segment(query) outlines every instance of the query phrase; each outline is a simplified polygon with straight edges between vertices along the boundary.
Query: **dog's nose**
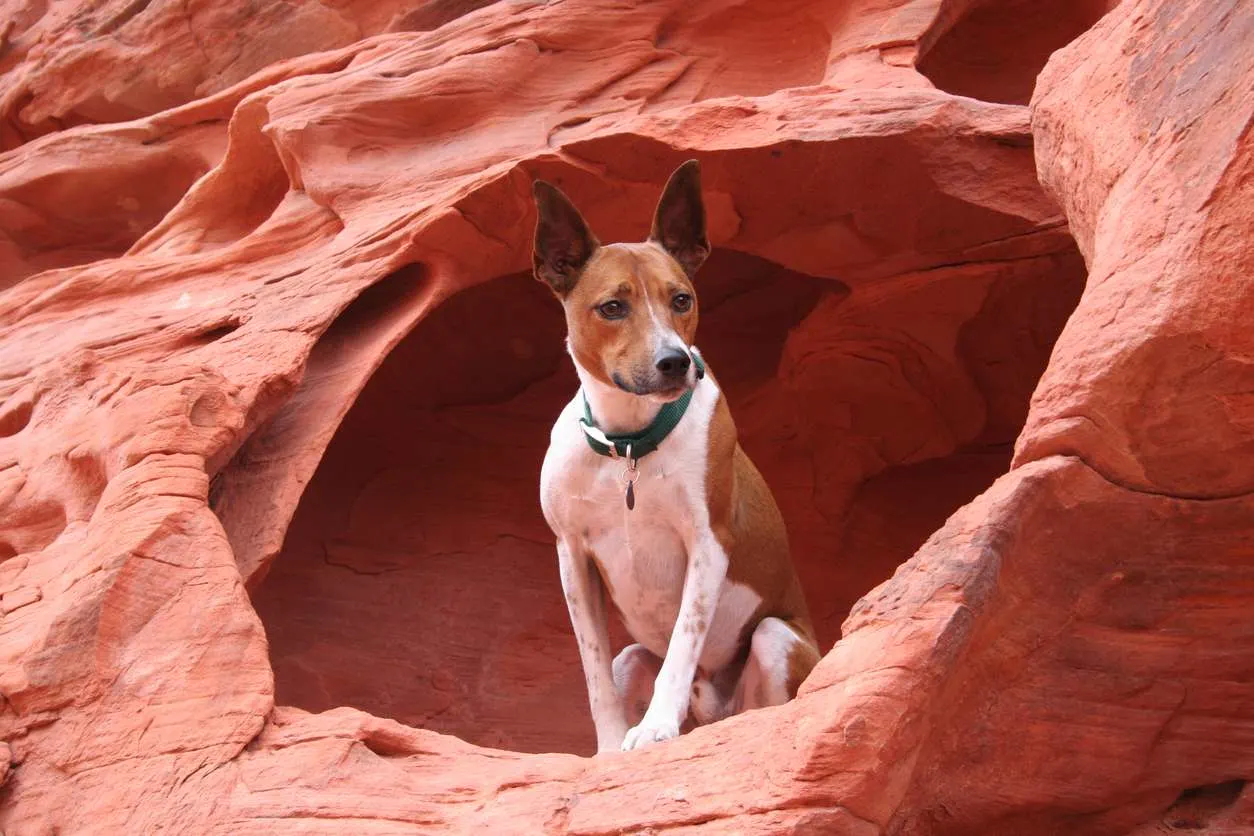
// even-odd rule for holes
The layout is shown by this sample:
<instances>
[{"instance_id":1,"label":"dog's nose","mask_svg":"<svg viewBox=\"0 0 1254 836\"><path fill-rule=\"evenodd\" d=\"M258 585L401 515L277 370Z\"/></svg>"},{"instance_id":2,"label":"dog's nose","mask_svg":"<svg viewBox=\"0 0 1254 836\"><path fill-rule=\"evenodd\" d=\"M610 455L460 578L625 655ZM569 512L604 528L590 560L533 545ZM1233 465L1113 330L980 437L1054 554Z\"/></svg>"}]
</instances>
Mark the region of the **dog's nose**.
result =
<instances>
[{"instance_id":1,"label":"dog's nose","mask_svg":"<svg viewBox=\"0 0 1254 836\"><path fill-rule=\"evenodd\" d=\"M656 367L663 376L669 378L679 378L685 376L691 364L691 358L686 352L676 349L667 349L657 356Z\"/></svg>"}]
</instances>

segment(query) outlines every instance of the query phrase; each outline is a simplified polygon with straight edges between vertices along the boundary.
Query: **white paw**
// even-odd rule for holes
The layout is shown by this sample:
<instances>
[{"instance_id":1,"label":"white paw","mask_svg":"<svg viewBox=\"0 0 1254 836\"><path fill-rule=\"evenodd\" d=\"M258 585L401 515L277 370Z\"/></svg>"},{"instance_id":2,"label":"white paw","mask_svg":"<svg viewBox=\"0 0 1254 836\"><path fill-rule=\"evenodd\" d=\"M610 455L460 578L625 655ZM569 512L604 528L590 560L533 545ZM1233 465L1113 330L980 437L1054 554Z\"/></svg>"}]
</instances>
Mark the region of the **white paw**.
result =
<instances>
[{"instance_id":1,"label":"white paw","mask_svg":"<svg viewBox=\"0 0 1254 836\"><path fill-rule=\"evenodd\" d=\"M660 722L652 721L646 717L642 722L628 731L622 745L622 751L630 751L650 744L677 737L679 733L678 724L673 722Z\"/></svg>"}]
</instances>

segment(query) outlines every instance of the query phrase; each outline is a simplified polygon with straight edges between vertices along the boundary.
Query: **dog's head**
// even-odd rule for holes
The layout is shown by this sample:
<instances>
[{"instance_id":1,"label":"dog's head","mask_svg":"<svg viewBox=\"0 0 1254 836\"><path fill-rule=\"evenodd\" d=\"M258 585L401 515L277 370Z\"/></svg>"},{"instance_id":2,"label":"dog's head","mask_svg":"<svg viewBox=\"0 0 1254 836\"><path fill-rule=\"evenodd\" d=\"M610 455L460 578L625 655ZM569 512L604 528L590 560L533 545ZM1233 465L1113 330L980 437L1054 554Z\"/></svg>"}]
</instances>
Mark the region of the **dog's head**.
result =
<instances>
[{"instance_id":1,"label":"dog's head","mask_svg":"<svg viewBox=\"0 0 1254 836\"><path fill-rule=\"evenodd\" d=\"M581 367L604 383L637 395L672 401L696 383L690 349L698 321L698 306L692 278L710 252L700 191L700 165L694 160L684 163L671 176L658 203L649 240L638 244L600 244L572 203L558 188L539 180L533 185L538 214L533 256L535 277L548 284L563 303L567 320L569 348Z\"/></svg>"}]
</instances>

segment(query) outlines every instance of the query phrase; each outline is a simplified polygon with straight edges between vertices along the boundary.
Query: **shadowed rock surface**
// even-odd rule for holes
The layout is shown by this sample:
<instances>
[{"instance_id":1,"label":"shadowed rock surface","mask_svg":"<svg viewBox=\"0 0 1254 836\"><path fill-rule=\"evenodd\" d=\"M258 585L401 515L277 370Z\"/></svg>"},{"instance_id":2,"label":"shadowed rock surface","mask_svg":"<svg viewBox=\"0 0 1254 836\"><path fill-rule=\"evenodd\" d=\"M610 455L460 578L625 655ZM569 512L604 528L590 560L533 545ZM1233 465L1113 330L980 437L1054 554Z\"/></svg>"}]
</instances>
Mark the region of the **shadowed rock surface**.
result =
<instances>
[{"instance_id":1,"label":"shadowed rock surface","mask_svg":"<svg viewBox=\"0 0 1254 836\"><path fill-rule=\"evenodd\" d=\"M1238 0L1074 0L1046 18L1020 0L608 4L603 2L18 3L0 4L0 306L0 828L7 832L699 832L889 834L1246 832L1254 823L1245 781L1254 769L1253 354L1254 13ZM744 442L779 497L826 655L792 704L736 717L637 753L589 758L594 736L535 486L551 419L575 388L556 303L528 276L532 178L558 182L605 240L640 240L666 174L690 156L702 160L714 255L697 279L704 309L699 343L725 386Z\"/></svg>"}]
</instances>

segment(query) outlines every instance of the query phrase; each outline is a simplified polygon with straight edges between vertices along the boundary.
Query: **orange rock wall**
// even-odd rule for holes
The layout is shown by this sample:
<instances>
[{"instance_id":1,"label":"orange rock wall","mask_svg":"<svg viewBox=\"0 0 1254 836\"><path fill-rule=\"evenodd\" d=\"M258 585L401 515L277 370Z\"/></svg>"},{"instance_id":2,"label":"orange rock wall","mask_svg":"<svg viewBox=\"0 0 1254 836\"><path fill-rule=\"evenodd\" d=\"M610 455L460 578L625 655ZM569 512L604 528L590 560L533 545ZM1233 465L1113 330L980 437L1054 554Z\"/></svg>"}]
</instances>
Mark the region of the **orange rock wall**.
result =
<instances>
[{"instance_id":1,"label":"orange rock wall","mask_svg":"<svg viewBox=\"0 0 1254 836\"><path fill-rule=\"evenodd\" d=\"M346 832L1149 833L1168 826L1235 834L1252 825L1246 790L1254 718L1248 597L1250 400L1251 146L1254 16L1239 0L1126 0L1117 6L1074 0L1036 24L1017 0L606 4L599 1L329 4L18 3L0 43L0 573L0 827L6 832ZM558 181L605 240L641 238L665 174L692 155L702 159L715 255L702 273L703 348L725 383L745 442L779 495L828 654L790 705L743 715L633 754L592 758L582 692L533 491L548 421L573 388L554 304L527 278L531 178Z\"/></svg>"}]
</instances>

